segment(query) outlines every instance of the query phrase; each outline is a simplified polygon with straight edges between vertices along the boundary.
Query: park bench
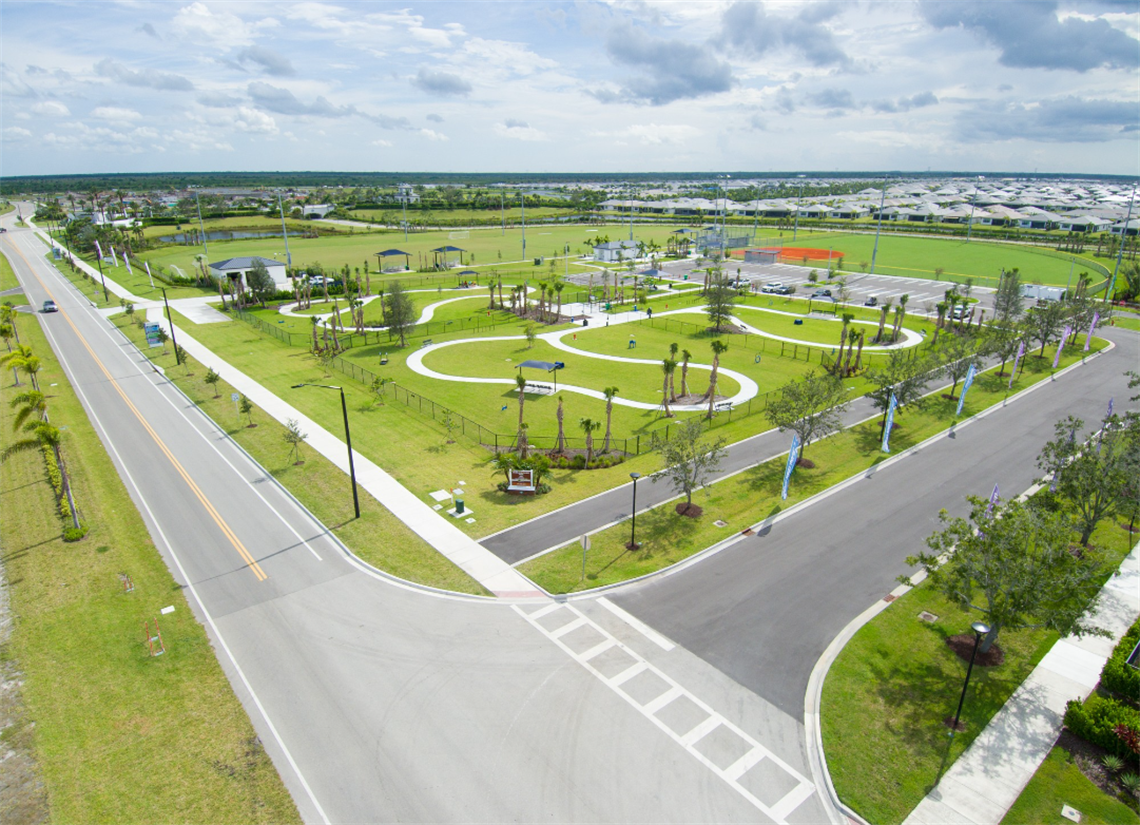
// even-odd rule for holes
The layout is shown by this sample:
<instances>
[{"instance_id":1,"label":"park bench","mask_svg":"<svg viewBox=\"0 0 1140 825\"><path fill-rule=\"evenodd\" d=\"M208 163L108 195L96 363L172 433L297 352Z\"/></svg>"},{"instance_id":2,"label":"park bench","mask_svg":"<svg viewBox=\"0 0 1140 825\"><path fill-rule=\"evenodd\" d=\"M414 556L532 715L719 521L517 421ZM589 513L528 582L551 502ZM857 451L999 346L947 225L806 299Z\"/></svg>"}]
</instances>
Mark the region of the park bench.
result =
<instances>
[{"instance_id":1,"label":"park bench","mask_svg":"<svg viewBox=\"0 0 1140 825\"><path fill-rule=\"evenodd\" d=\"M429 338L423 340L421 344L421 348L424 348L432 346L433 340Z\"/></svg>"}]
</instances>

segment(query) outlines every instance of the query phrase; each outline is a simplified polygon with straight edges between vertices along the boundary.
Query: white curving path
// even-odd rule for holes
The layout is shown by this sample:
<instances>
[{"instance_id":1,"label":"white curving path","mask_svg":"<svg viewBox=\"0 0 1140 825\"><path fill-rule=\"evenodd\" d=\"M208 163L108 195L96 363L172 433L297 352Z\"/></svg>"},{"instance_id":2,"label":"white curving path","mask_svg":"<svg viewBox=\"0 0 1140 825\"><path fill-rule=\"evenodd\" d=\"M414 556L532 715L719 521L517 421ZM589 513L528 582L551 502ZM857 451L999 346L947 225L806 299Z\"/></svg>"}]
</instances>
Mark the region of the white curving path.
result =
<instances>
[{"instance_id":1,"label":"white curving path","mask_svg":"<svg viewBox=\"0 0 1140 825\"><path fill-rule=\"evenodd\" d=\"M525 336L495 336L463 339L435 344L419 349L407 358L406 365L417 373L437 380L515 386L515 380L503 378L484 378L450 375L437 372L423 364L423 357L429 352L460 344L493 341L525 340ZM638 359L598 354L572 347L561 340L563 336L576 332L576 327L564 330L541 334L538 338L561 350L585 357L614 362L653 365L661 362L649 359ZM758 386L755 381L736 371L721 367L718 374L729 376L739 383L740 389L736 395L723 401L736 406L758 395ZM559 384L559 390L576 393L604 401L606 396L600 391L569 384ZM652 410L662 408L662 403L653 404L615 397L612 401L619 405L637 409ZM693 405L671 404L670 409L680 411L699 411L707 408L707 403ZM711 366L690 362L690 369L711 370Z\"/></svg>"},{"instance_id":2,"label":"white curving path","mask_svg":"<svg viewBox=\"0 0 1140 825\"><path fill-rule=\"evenodd\" d=\"M899 329L904 339L896 343L887 345L867 345L863 347L863 352L883 351L906 348L917 345L923 341L923 336L904 327ZM734 321L751 334L755 334L767 338L812 347L823 348L836 345L802 340L776 335L742 322L738 317L732 317ZM747 305L739 305L733 308L738 311L742 309L785 315L802 318L802 315ZM879 322L859 319L853 319L851 324L860 324L877 328ZM841 324L842 320L838 318L813 318L812 320Z\"/></svg>"},{"instance_id":3,"label":"white curving path","mask_svg":"<svg viewBox=\"0 0 1140 825\"><path fill-rule=\"evenodd\" d=\"M483 297L490 297L476 294L470 294L442 300L425 306L419 318L416 323L424 323L431 320L437 308L446 304ZM283 315L298 318L317 318L321 324L334 313L330 312L326 313L303 313L288 309L285 305L278 309L278 313ZM360 299L365 305L381 297L377 294ZM414 293L437 292L436 288L422 290L406 290L409 294ZM349 310L347 306L340 310L340 314ZM386 329L383 327L369 329ZM531 288L532 293L535 288Z\"/></svg>"}]
</instances>

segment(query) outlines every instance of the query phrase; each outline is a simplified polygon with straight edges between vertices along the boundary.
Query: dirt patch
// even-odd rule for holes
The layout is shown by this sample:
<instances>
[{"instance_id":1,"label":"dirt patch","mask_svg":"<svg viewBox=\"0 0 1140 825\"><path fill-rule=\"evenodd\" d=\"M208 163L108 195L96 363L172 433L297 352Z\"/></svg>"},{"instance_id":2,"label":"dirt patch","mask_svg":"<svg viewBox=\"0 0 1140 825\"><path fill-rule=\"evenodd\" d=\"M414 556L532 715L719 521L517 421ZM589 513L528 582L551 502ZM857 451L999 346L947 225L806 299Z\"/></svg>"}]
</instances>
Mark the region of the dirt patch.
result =
<instances>
[{"instance_id":1,"label":"dirt patch","mask_svg":"<svg viewBox=\"0 0 1140 825\"><path fill-rule=\"evenodd\" d=\"M958 400L956 396L946 393L942 393L941 397L948 400L954 401Z\"/></svg>"},{"instance_id":2,"label":"dirt patch","mask_svg":"<svg viewBox=\"0 0 1140 825\"><path fill-rule=\"evenodd\" d=\"M816 466L814 461L804 458L799 458L796 463L796 466L806 469L814 469Z\"/></svg>"},{"instance_id":3,"label":"dirt patch","mask_svg":"<svg viewBox=\"0 0 1140 825\"><path fill-rule=\"evenodd\" d=\"M1120 783L1117 776L1105 768L1101 760L1107 752L1099 746L1088 742L1073 734L1068 729L1063 729L1056 743L1072 756L1075 763L1084 775L1106 794L1123 802L1135 811L1137 807L1135 798L1130 796ZM1135 762L1131 767L1126 766L1124 773L1136 769Z\"/></svg>"},{"instance_id":4,"label":"dirt patch","mask_svg":"<svg viewBox=\"0 0 1140 825\"><path fill-rule=\"evenodd\" d=\"M956 655L964 661L969 662L973 653L976 637L972 634L960 634L947 638L946 643ZM996 642L990 647L989 651L982 653L980 646L974 665L982 667L991 667L998 666L1004 663L1004 652Z\"/></svg>"},{"instance_id":5,"label":"dirt patch","mask_svg":"<svg viewBox=\"0 0 1140 825\"><path fill-rule=\"evenodd\" d=\"M682 502L682 503L677 504L675 509L677 514L682 516L686 516L690 518L696 518L702 515L703 509L699 506L695 504Z\"/></svg>"}]
</instances>

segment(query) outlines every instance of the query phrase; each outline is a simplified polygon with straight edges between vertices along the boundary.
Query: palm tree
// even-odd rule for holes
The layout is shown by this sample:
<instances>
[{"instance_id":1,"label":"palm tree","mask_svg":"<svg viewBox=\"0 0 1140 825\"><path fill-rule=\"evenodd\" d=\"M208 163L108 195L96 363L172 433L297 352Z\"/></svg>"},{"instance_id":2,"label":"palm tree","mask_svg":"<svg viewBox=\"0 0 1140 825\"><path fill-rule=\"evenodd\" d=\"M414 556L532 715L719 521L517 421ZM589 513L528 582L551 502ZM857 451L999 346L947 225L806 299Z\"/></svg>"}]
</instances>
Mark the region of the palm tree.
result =
<instances>
[{"instance_id":1,"label":"palm tree","mask_svg":"<svg viewBox=\"0 0 1140 825\"><path fill-rule=\"evenodd\" d=\"M30 390L15 396L10 402L10 406L14 409L19 407L13 423L13 430L19 430L33 413L37 413L40 420L47 420L47 404L45 396L37 390Z\"/></svg>"},{"instance_id":2,"label":"palm tree","mask_svg":"<svg viewBox=\"0 0 1140 825\"><path fill-rule=\"evenodd\" d=\"M518 389L519 411L518 423L519 429L519 442L520 456L525 459L525 427L523 419L524 413L526 378L520 372L516 377L516 385Z\"/></svg>"},{"instance_id":3,"label":"palm tree","mask_svg":"<svg viewBox=\"0 0 1140 825\"><path fill-rule=\"evenodd\" d=\"M710 345L714 355L712 367L710 374L710 382L708 390L706 394L708 401L708 418L712 419L716 393L716 387L718 375L719 363L719 356L728 349L728 344L718 340L713 340Z\"/></svg>"},{"instance_id":4,"label":"palm tree","mask_svg":"<svg viewBox=\"0 0 1140 825\"><path fill-rule=\"evenodd\" d=\"M603 448L602 452L609 452L611 443L611 426L613 403L613 399L618 393L620 389L615 386L603 388L603 393L606 399L606 430Z\"/></svg>"},{"instance_id":5,"label":"palm tree","mask_svg":"<svg viewBox=\"0 0 1140 825\"><path fill-rule=\"evenodd\" d=\"M528 458L529 446L527 435L528 425L524 423L520 425L517 440L517 447L520 461L524 461Z\"/></svg>"},{"instance_id":6,"label":"palm tree","mask_svg":"<svg viewBox=\"0 0 1140 825\"><path fill-rule=\"evenodd\" d=\"M14 328L10 323L4 322L0 322L0 339L3 339L7 352L11 352L10 340L14 334Z\"/></svg>"},{"instance_id":7,"label":"palm tree","mask_svg":"<svg viewBox=\"0 0 1140 825\"><path fill-rule=\"evenodd\" d=\"M841 331L841 338L836 359L834 365L834 374L838 375L840 374L846 342L848 335L849 326L854 317L852 313L845 313L842 317L843 325Z\"/></svg>"},{"instance_id":8,"label":"palm tree","mask_svg":"<svg viewBox=\"0 0 1140 825\"><path fill-rule=\"evenodd\" d=\"M8 324L11 328L11 337L13 337L18 345L20 344L17 323L18 314L14 308L10 303L6 303L0 306L0 323ZM10 346L7 350L11 351ZM5 342L7 345L7 338Z\"/></svg>"},{"instance_id":9,"label":"palm tree","mask_svg":"<svg viewBox=\"0 0 1140 825\"><path fill-rule=\"evenodd\" d=\"M553 290L557 297L557 314L555 319L555 323L561 319L562 305L562 293L565 287L564 282L556 282L553 286Z\"/></svg>"},{"instance_id":10,"label":"palm tree","mask_svg":"<svg viewBox=\"0 0 1140 825\"><path fill-rule=\"evenodd\" d=\"M664 417L673 417L674 414L670 411L669 405L670 401L669 395L669 391L675 369L677 365L677 361L670 359L664 359L662 363L662 368L664 377L663 390L663 399Z\"/></svg>"},{"instance_id":11,"label":"palm tree","mask_svg":"<svg viewBox=\"0 0 1140 825\"><path fill-rule=\"evenodd\" d=\"M492 468L495 473L502 472L505 474L507 484L510 485L510 475L511 471L518 468L518 464L513 453L507 452L499 452L493 458L491 464Z\"/></svg>"},{"instance_id":12,"label":"palm tree","mask_svg":"<svg viewBox=\"0 0 1140 825\"><path fill-rule=\"evenodd\" d=\"M859 337L857 354L856 355L856 361L854 371L858 372L861 366L861 356L863 351L865 331L861 331Z\"/></svg>"},{"instance_id":13,"label":"palm tree","mask_svg":"<svg viewBox=\"0 0 1140 825\"><path fill-rule=\"evenodd\" d=\"M15 384L19 386L18 372L22 372L30 378L33 389L39 390L36 375L40 369L40 361L29 346L18 344L15 349L0 357L0 365L9 365L13 368L16 379Z\"/></svg>"},{"instance_id":14,"label":"palm tree","mask_svg":"<svg viewBox=\"0 0 1140 825\"><path fill-rule=\"evenodd\" d=\"M853 329L849 334L847 354L842 373L843 377L850 375L851 367L851 363L856 343L856 335ZM862 341L862 333L860 331L859 340Z\"/></svg>"},{"instance_id":15,"label":"palm tree","mask_svg":"<svg viewBox=\"0 0 1140 825\"><path fill-rule=\"evenodd\" d=\"M899 299L899 310L896 314L894 328L892 334L892 342L896 342L899 336L899 332L901 325L906 313L906 306L909 300L909 294L903 294Z\"/></svg>"},{"instance_id":16,"label":"palm tree","mask_svg":"<svg viewBox=\"0 0 1140 825\"><path fill-rule=\"evenodd\" d=\"M560 454L564 453L566 444L564 433L564 422L563 399L560 393L558 400L558 405L556 413L558 432L556 444L554 452Z\"/></svg>"},{"instance_id":17,"label":"palm tree","mask_svg":"<svg viewBox=\"0 0 1140 825\"><path fill-rule=\"evenodd\" d=\"M948 302L939 302L936 306L937 316L935 332L932 338L931 345L932 347L936 344L940 332L944 323L948 307Z\"/></svg>"},{"instance_id":18,"label":"palm tree","mask_svg":"<svg viewBox=\"0 0 1140 825\"><path fill-rule=\"evenodd\" d=\"M585 434L586 446L586 467L588 468L592 459L593 449L593 433L601 427L601 422L595 422L589 418L581 418L579 424Z\"/></svg>"},{"instance_id":19,"label":"palm tree","mask_svg":"<svg viewBox=\"0 0 1140 825\"><path fill-rule=\"evenodd\" d=\"M682 397L688 396L689 392L687 384L687 374L690 360L692 356L690 351L686 349L681 351L682 360Z\"/></svg>"},{"instance_id":20,"label":"palm tree","mask_svg":"<svg viewBox=\"0 0 1140 825\"><path fill-rule=\"evenodd\" d=\"M73 527L79 528L78 516L71 490L69 476L60 450L61 436L59 429L47 421L41 420L27 422L23 429L32 435L26 438L12 442L0 454L0 463L17 453L35 449L41 450L46 447L51 448L60 472L62 492L68 500L72 519Z\"/></svg>"},{"instance_id":21,"label":"palm tree","mask_svg":"<svg viewBox=\"0 0 1140 825\"><path fill-rule=\"evenodd\" d=\"M890 300L885 300L880 307L881 315L880 314L879 324L875 339L876 344L882 342L886 320L888 316L892 303Z\"/></svg>"},{"instance_id":22,"label":"palm tree","mask_svg":"<svg viewBox=\"0 0 1140 825\"><path fill-rule=\"evenodd\" d=\"M670 378L668 393L669 391L669 399L671 403L675 403L677 399L673 378L671 373ZM670 358L676 366L676 360L679 349L679 346L676 342L672 342L669 347Z\"/></svg>"}]
</instances>

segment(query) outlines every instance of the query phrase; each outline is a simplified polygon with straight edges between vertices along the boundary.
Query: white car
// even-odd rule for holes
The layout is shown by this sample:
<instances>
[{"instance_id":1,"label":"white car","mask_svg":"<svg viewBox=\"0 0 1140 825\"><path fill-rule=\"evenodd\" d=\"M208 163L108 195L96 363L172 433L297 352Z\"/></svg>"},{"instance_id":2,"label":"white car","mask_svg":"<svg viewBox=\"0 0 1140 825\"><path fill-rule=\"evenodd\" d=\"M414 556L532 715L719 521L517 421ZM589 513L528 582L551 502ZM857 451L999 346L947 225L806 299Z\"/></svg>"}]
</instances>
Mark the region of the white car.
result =
<instances>
[{"instance_id":1,"label":"white car","mask_svg":"<svg viewBox=\"0 0 1140 825\"><path fill-rule=\"evenodd\" d=\"M45 313L51 313L58 312L58 308L56 304L53 300L45 300L42 307L42 311Z\"/></svg>"},{"instance_id":2,"label":"white car","mask_svg":"<svg viewBox=\"0 0 1140 825\"><path fill-rule=\"evenodd\" d=\"M783 286L782 282L768 282L762 287L761 291L765 293L778 293L782 290Z\"/></svg>"}]
</instances>

